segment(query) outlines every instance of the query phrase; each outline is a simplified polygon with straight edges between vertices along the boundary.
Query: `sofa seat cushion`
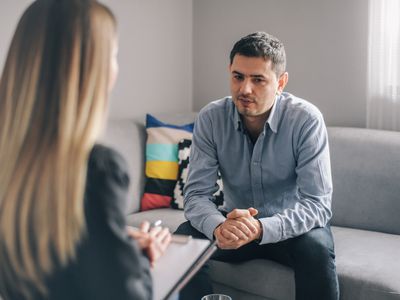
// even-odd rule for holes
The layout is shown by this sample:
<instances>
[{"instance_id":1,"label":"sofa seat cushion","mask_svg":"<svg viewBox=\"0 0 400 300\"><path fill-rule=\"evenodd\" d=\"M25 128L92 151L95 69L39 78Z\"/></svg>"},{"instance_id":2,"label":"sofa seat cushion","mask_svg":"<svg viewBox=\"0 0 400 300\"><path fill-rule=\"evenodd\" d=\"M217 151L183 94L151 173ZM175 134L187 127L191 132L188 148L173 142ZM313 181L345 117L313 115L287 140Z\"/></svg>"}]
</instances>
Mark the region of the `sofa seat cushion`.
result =
<instances>
[{"instance_id":1,"label":"sofa seat cushion","mask_svg":"<svg viewBox=\"0 0 400 300\"><path fill-rule=\"evenodd\" d=\"M159 208L161 209L156 209L140 212L135 213L127 216L127 222L129 225L138 227L142 222L146 220L152 222L158 220L162 220L162 226L169 228L171 232L174 232L180 224L186 221L184 216L183 211L170 208Z\"/></svg>"},{"instance_id":2,"label":"sofa seat cushion","mask_svg":"<svg viewBox=\"0 0 400 300\"><path fill-rule=\"evenodd\" d=\"M334 236L336 251L337 270L340 278L341 300L385 300L400 299L400 261L398 257L400 246L400 236L382 233L333 226L332 231ZM294 299L294 272L289 268L271 261L258 259L242 263L226 263L215 261L211 261L211 272L213 281L220 285L229 286L237 290L246 291L253 294L273 299L280 299L285 300Z\"/></svg>"},{"instance_id":3,"label":"sofa seat cushion","mask_svg":"<svg viewBox=\"0 0 400 300\"><path fill-rule=\"evenodd\" d=\"M370 231L361 230L339 227L332 227L335 241L337 261L337 268L339 273L340 279L342 299L366 300L387 299L400 299L400 261L399 257L400 241L400 236Z\"/></svg>"}]
</instances>

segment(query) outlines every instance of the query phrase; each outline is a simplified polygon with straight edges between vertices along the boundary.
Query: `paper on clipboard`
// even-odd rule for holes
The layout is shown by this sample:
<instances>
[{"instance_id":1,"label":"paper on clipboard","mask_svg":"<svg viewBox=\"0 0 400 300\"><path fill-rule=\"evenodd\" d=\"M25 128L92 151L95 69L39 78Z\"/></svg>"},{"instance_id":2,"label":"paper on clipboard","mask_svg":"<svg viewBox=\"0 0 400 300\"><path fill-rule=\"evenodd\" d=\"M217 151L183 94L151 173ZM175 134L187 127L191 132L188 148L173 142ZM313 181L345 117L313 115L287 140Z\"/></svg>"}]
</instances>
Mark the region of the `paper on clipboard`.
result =
<instances>
[{"instance_id":1,"label":"paper on clipboard","mask_svg":"<svg viewBox=\"0 0 400 300\"><path fill-rule=\"evenodd\" d=\"M175 243L171 243L164 254L156 263L151 272L153 279L153 300L162 300L167 299L172 295L180 290L192 277L209 258L216 249L215 243L205 239L191 239L188 243L184 244Z\"/></svg>"}]
</instances>

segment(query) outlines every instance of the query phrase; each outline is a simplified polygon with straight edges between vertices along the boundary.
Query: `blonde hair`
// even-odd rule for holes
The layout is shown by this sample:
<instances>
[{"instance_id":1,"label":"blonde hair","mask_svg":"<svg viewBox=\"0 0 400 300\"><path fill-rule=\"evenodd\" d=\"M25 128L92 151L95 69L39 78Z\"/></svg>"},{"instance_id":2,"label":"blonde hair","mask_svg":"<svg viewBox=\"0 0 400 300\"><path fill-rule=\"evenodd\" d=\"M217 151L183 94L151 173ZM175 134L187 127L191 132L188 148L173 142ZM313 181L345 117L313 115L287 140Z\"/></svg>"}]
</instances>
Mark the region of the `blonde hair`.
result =
<instances>
[{"instance_id":1,"label":"blonde hair","mask_svg":"<svg viewBox=\"0 0 400 300\"><path fill-rule=\"evenodd\" d=\"M25 298L31 298L32 293L47 295L45 284L46 277L57 267L65 265L75 257L77 246L85 231L84 205L83 205L88 156L103 125L107 108L108 88L110 73L111 52L116 34L116 24L114 16L106 7L93 0L37 0L22 15L12 40L0 82L0 295L8 300L10 292L16 290Z\"/></svg>"}]
</instances>

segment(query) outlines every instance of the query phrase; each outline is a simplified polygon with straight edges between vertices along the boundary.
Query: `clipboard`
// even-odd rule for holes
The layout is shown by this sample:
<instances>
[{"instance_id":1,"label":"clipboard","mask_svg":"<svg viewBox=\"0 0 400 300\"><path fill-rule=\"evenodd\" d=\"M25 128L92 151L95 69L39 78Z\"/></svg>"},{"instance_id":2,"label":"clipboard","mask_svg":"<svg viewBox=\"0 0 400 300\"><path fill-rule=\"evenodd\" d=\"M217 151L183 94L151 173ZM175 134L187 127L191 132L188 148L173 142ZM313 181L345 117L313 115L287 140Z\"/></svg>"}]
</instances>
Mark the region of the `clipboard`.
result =
<instances>
[{"instance_id":1,"label":"clipboard","mask_svg":"<svg viewBox=\"0 0 400 300\"><path fill-rule=\"evenodd\" d=\"M176 293L188 283L188 282L211 256L217 248L216 243L205 239L191 239L186 244L176 243L171 243L162 257L159 259L151 270L153 281L153 300L166 300Z\"/></svg>"}]
</instances>

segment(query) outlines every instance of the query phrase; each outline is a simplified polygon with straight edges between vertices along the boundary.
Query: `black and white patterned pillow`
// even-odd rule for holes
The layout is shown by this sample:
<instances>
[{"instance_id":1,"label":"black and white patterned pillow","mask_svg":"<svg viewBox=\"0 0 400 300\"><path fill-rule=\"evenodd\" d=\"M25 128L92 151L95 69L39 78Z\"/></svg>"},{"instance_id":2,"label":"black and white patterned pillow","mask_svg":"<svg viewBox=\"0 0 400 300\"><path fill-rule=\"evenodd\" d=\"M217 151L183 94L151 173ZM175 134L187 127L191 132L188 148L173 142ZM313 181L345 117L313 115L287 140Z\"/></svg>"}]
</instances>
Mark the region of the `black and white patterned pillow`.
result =
<instances>
[{"instance_id":1,"label":"black and white patterned pillow","mask_svg":"<svg viewBox=\"0 0 400 300\"><path fill-rule=\"evenodd\" d=\"M178 163L179 165L177 182L175 186L173 199L171 203L171 207L177 209L183 209L183 199L184 201L183 193L183 189L186 183L187 178L188 174L189 160L190 148L192 141L187 139L182 139L178 144ZM218 185L218 189L216 193L214 193L216 206L219 206L223 204L223 185L220 173L218 171L218 178L216 184Z\"/></svg>"}]
</instances>

